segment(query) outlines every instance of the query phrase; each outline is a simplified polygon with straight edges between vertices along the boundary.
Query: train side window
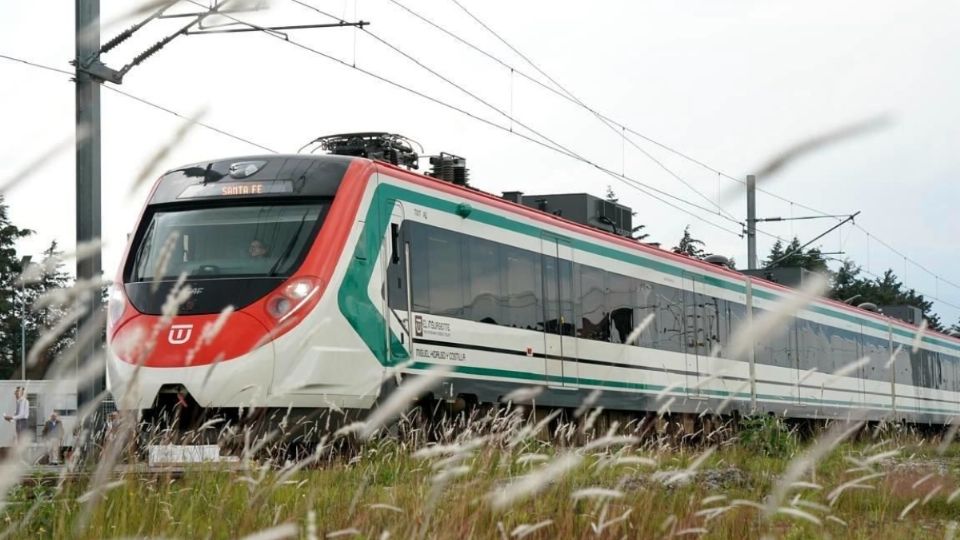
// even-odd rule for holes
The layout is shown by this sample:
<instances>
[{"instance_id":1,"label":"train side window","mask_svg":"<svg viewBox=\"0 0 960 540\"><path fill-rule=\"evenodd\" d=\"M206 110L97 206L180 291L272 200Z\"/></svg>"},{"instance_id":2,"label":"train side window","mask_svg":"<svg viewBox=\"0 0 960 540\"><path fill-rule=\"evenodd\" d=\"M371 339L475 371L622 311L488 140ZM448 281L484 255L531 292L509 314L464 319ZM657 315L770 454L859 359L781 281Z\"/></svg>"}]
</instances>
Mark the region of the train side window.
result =
<instances>
[{"instance_id":1,"label":"train side window","mask_svg":"<svg viewBox=\"0 0 960 540\"><path fill-rule=\"evenodd\" d=\"M579 265L580 288L579 311L580 323L578 331L578 337L592 340L609 341L609 322L606 310L605 302L604 271L595 268Z\"/></svg>"},{"instance_id":2,"label":"train side window","mask_svg":"<svg viewBox=\"0 0 960 540\"><path fill-rule=\"evenodd\" d=\"M608 272L606 276L606 298L605 305L609 315L610 323L608 327L608 335L613 343L624 343L627 337L634 327L634 314L635 302L633 289L635 280L619 274Z\"/></svg>"},{"instance_id":3,"label":"train side window","mask_svg":"<svg viewBox=\"0 0 960 540\"><path fill-rule=\"evenodd\" d=\"M775 340L773 334L756 335L754 348L757 363L768 365L776 365L776 356L775 352L776 346ZM755 321L765 316L767 312L760 308L754 307L753 312L753 319Z\"/></svg>"},{"instance_id":4,"label":"train side window","mask_svg":"<svg viewBox=\"0 0 960 540\"><path fill-rule=\"evenodd\" d=\"M641 324L651 315L655 316L647 325L634 344L643 347L654 347L657 335L658 323L656 318L657 302L653 284L642 280L634 280L634 288L636 312L634 319L634 327Z\"/></svg>"},{"instance_id":5,"label":"train side window","mask_svg":"<svg viewBox=\"0 0 960 540\"><path fill-rule=\"evenodd\" d=\"M431 227L428 231L429 282L430 310L431 314L462 318L464 305L463 282L461 270L461 242L458 234L435 227Z\"/></svg>"},{"instance_id":6,"label":"train side window","mask_svg":"<svg viewBox=\"0 0 960 540\"><path fill-rule=\"evenodd\" d=\"M537 330L542 311L540 300L541 282L540 255L529 251L507 246L500 246L502 266L504 270L502 285L503 299L504 325L522 329Z\"/></svg>"},{"instance_id":7,"label":"train side window","mask_svg":"<svg viewBox=\"0 0 960 540\"><path fill-rule=\"evenodd\" d=\"M728 317L727 323L728 327L725 345L729 344L732 337L739 331L745 331L746 319L746 308L744 304L727 301ZM745 352L744 356L738 359L747 360Z\"/></svg>"},{"instance_id":8,"label":"train side window","mask_svg":"<svg viewBox=\"0 0 960 540\"><path fill-rule=\"evenodd\" d=\"M720 347L720 331L722 307L725 302L717 298L703 294L700 298L703 310L703 317L701 322L703 342L708 354L712 354L715 348Z\"/></svg>"},{"instance_id":9,"label":"train side window","mask_svg":"<svg viewBox=\"0 0 960 540\"><path fill-rule=\"evenodd\" d=\"M428 245L426 238L426 225L410 222L410 256L411 292L414 311L426 313L430 313L430 274L431 266L429 258Z\"/></svg>"},{"instance_id":10,"label":"train side window","mask_svg":"<svg viewBox=\"0 0 960 540\"><path fill-rule=\"evenodd\" d=\"M467 262L464 271L466 282L465 287L466 301L464 317L470 320L492 324L503 324L501 281L500 251L502 246L489 240L468 236L465 242L467 250L465 257Z\"/></svg>"},{"instance_id":11,"label":"train side window","mask_svg":"<svg viewBox=\"0 0 960 540\"><path fill-rule=\"evenodd\" d=\"M657 296L657 318L660 330L656 345L657 349L676 352L684 350L683 336L684 328L684 308L682 290L663 285L655 284L654 288Z\"/></svg>"},{"instance_id":12,"label":"train side window","mask_svg":"<svg viewBox=\"0 0 960 540\"><path fill-rule=\"evenodd\" d=\"M397 231L394 243L394 255L397 259L397 263L388 265L387 271L388 303L390 308L397 310L406 310L407 306L406 282L406 268L403 244L401 240L403 234L407 229L406 225ZM397 224L391 224L396 228Z\"/></svg>"}]
</instances>

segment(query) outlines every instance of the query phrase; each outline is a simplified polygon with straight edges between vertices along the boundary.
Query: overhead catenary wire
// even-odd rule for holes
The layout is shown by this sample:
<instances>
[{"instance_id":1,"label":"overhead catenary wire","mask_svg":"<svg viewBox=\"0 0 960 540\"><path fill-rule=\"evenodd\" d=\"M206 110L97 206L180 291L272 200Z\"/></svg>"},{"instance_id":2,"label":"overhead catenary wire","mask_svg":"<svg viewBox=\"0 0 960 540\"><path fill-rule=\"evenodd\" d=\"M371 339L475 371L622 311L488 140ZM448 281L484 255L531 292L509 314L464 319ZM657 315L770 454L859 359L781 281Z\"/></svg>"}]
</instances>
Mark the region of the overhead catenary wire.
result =
<instances>
[{"instance_id":1,"label":"overhead catenary wire","mask_svg":"<svg viewBox=\"0 0 960 540\"><path fill-rule=\"evenodd\" d=\"M556 146L515 130L510 132L509 126L505 126L423 92L362 67L353 65L346 61L290 38L283 38L267 33L265 34L281 41L359 72L429 101L464 115L487 125L522 138L528 141L591 166L649 196L691 216L700 221L731 234L740 237L741 233L717 224L666 200L652 192L715 215L739 225L743 224L711 210L629 177L622 176L611 170L560 146ZM234 16L220 13L221 15L241 24L251 25L245 21ZM547 138L532 129L537 136ZM186 1L200 5L193 0ZM514 119L514 123L521 124Z\"/></svg>"},{"instance_id":2,"label":"overhead catenary wire","mask_svg":"<svg viewBox=\"0 0 960 540\"><path fill-rule=\"evenodd\" d=\"M364 28L364 32L383 45L403 56L423 69L447 83L509 120L510 124L508 131L513 132L513 123L517 124L561 150L568 156L596 166L594 163L537 130L516 119L512 114L500 109L484 99L426 65L416 58L371 31ZM611 170L604 167L598 167L608 174L612 174L639 184L645 188L707 212L709 212L741 226L743 224L732 216L726 216L709 208L693 203L647 184L631 178L622 173L618 174ZM339 20L338 17L300 0L291 0L292 2L315 11L323 15Z\"/></svg>"},{"instance_id":3,"label":"overhead catenary wire","mask_svg":"<svg viewBox=\"0 0 960 540\"><path fill-rule=\"evenodd\" d=\"M101 84L101 87L156 109L197 125L211 131L238 141L272 153L277 153L277 151L261 144L201 121L191 119L189 115L185 115L136 95L111 86ZM75 73L68 71L11 56L0 54L0 58L24 64L32 67L63 74L73 77Z\"/></svg>"},{"instance_id":4,"label":"overhead catenary wire","mask_svg":"<svg viewBox=\"0 0 960 540\"><path fill-rule=\"evenodd\" d=\"M629 127L590 107L565 90L559 90L543 82L447 29L397 0L388 0L393 4L432 27L506 68L511 70L511 74L516 74L559 97L585 109L595 115L609 125L617 127L624 133L629 133L718 175L718 177L744 184L745 182L685 153ZM778 199L819 214L828 215L826 212L804 205L758 187L757 190ZM462 6L458 4L469 15L512 49L514 48ZM299 0L291 0L296 3L312 9L331 18L340 19L335 16ZM651 156L628 137L624 137L624 141L628 141L635 147L659 164L661 163ZM780 237L757 228L757 232L779 241ZM514 51L539 71L538 67L518 51ZM561 88L559 84L551 79L554 84ZM549 75L542 73L549 79Z\"/></svg>"},{"instance_id":5,"label":"overhead catenary wire","mask_svg":"<svg viewBox=\"0 0 960 540\"><path fill-rule=\"evenodd\" d=\"M67 75L71 77L75 76L74 72L69 71L42 64L11 56L0 54L0 58L15 62L20 63L36 68Z\"/></svg>"},{"instance_id":6,"label":"overhead catenary wire","mask_svg":"<svg viewBox=\"0 0 960 540\"><path fill-rule=\"evenodd\" d=\"M500 129L504 129L510 133L514 133L512 125L515 122L553 144L557 146L554 150L562 149L562 152L570 157L583 161L600 169L604 172L612 176L617 177L621 181L627 183L629 187L634 187L650 197L651 195L641 189L637 186L630 186L628 182L636 182L645 188L653 190L661 194L703 211L709 212L743 227L744 224L728 214L727 216L711 209L704 207L668 193L626 176L622 173L619 174L609 169L601 167L585 159L562 146L551 139L515 120L512 115L500 110L474 94L466 90L461 86L453 82L426 66L421 62L370 31L365 29L366 33L381 43L407 58L436 76L501 114L510 120L510 126L507 128L497 125ZM518 70L517 73L521 73L526 79L536 82L542 87L586 109L594 114L610 123L620 127L624 130L630 130L624 126L601 115L582 102L578 100L575 96L563 94L551 87L544 84L538 80ZM339 17L301 0L290 0L301 6L338 21L343 20ZM472 44L452 34L450 34L462 42L481 52L512 70L516 69ZM756 232L779 241L779 236L755 227ZM389 0L419 17L420 16L402 4L393 0ZM701 221L717 227L717 225L703 219L702 217L691 214ZM744 232L737 233L724 228L720 228L727 232L742 237ZM433 26L443 29L444 33L450 33L436 24L423 19ZM677 208L675 205L667 203L658 197L653 197L656 199L667 204L673 208ZM635 146L637 145L627 137L624 140ZM331 56L321 52L313 51L326 57L331 58ZM461 112L465 112L455 107L450 107ZM530 138L521 134L520 136L527 139ZM246 24L239 20L234 18L235 21ZM539 141L533 140L532 141L542 145ZM349 66L355 68L355 64ZM544 74L548 79L549 75ZM467 114L470 116L475 116L471 114ZM443 103L443 105L450 105Z\"/></svg>"},{"instance_id":7,"label":"overhead catenary wire","mask_svg":"<svg viewBox=\"0 0 960 540\"><path fill-rule=\"evenodd\" d=\"M558 82L527 57L459 3L454 0L457 5L474 20L528 63L538 72L553 84L559 91L522 72L523 77L552 92L562 98L586 110L594 116L625 143L629 143L634 148L673 178L681 183L709 204L717 208L716 213L724 214L736 222L735 216L728 212L719 204L708 197L680 175L629 137L624 126L613 121L585 103L565 87ZM514 67L461 38L454 36L460 41L481 52L488 57L514 72L519 70ZM448 34L453 35L395 0L389 0L393 3Z\"/></svg>"},{"instance_id":8,"label":"overhead catenary wire","mask_svg":"<svg viewBox=\"0 0 960 540\"><path fill-rule=\"evenodd\" d=\"M266 151L272 153L278 153L278 151L251 140L234 134L201 121L193 119L189 116L180 113L140 97L121 90L115 87L106 85L101 85L102 87L136 101L167 113L204 128L211 131Z\"/></svg>"},{"instance_id":9,"label":"overhead catenary wire","mask_svg":"<svg viewBox=\"0 0 960 540\"><path fill-rule=\"evenodd\" d=\"M544 84L479 47L449 31L396 0L389 1L426 23L511 70L511 74L516 73L546 89L591 112L612 129L617 125L622 131L631 133L723 177L745 185L744 180L732 176L688 155L625 126L601 114L587 105L542 69L526 55L516 48L457 0L450 0L460 9L488 32L521 58L554 85L556 89ZM960 290L960 285L950 282L909 257L874 235L871 235L882 245L903 258L905 262L905 269L908 261L935 278L936 282L942 281ZM840 221L842 216L828 214L823 211L781 196L767 190L758 188L757 190L791 205L791 211L797 206L826 217L831 217ZM651 155L634 143L631 139L624 136L624 140L629 142L672 175L685 184L688 184ZM780 239L758 229L756 232ZM688 185L693 190L703 197L709 200L706 196ZM854 226L866 232L864 228L854 222Z\"/></svg>"},{"instance_id":10,"label":"overhead catenary wire","mask_svg":"<svg viewBox=\"0 0 960 540\"><path fill-rule=\"evenodd\" d=\"M485 51L424 18L398 2L391 0L390 1L474 49L484 54L510 70L511 102L510 123L514 122L512 107L513 77L514 72L567 100L579 105L593 114L618 136L635 148L674 178L679 181L711 205L717 208L717 210L706 210L712 213L727 217L731 221L739 223L735 216L726 211L723 207L709 198L654 156L648 152L627 136L622 126L614 125L608 119L601 115L564 89L567 94L561 93L531 76L518 70ZM293 2L330 18L343 22L341 18L301 0L290 0ZM367 29L364 29L367 33L405 56L409 56ZM554 84L560 85L551 79Z\"/></svg>"},{"instance_id":11,"label":"overhead catenary wire","mask_svg":"<svg viewBox=\"0 0 960 540\"><path fill-rule=\"evenodd\" d=\"M423 22L511 71L511 72L572 103L585 108L604 120L620 128L627 133L634 135L656 146L705 169L727 180L746 185L744 180L729 174L670 145L657 140L589 107L561 87L529 59L481 21L461 4L453 0L462 10L549 79L561 89L548 85L471 42L397 0L388 1ZM767 189L756 187L757 191L781 201L824 216L836 217L827 212L780 195ZM942 277L873 235L883 245L933 277L938 281L942 281L960 290L959 285ZM861 225L855 224L858 229L865 230ZM767 235L775 239L779 236ZM840 220L843 216L835 218Z\"/></svg>"}]
</instances>

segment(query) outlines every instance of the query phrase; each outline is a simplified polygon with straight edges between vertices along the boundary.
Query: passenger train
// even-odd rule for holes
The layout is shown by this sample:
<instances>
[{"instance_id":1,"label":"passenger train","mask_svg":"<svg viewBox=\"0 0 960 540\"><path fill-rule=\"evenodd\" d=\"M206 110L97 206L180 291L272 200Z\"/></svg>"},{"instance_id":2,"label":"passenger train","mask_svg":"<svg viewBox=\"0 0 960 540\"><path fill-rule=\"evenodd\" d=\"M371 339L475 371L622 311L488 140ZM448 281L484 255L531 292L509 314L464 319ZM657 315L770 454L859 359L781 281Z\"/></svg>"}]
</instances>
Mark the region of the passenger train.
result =
<instances>
[{"instance_id":1,"label":"passenger train","mask_svg":"<svg viewBox=\"0 0 960 540\"><path fill-rule=\"evenodd\" d=\"M658 411L665 389L673 412L692 413L726 408L726 413L774 412L800 418L829 418L863 410L868 418L943 424L960 412L960 339L928 331L917 352L910 351L919 328L892 318L819 297L775 333L758 338L751 353L732 359L723 352L731 336L747 322L747 314L760 315L792 291L783 286L662 249L470 188L421 174L387 162L354 156L298 154L253 156L204 162L169 171L154 184L109 296L107 380L119 408L148 413L176 399L202 410L226 411L250 408L270 410L371 409L388 390L391 369L415 375L442 364L452 370L432 397L490 404L522 386L543 386L537 405L575 408L597 389L596 405L617 411ZM867 355L871 360L841 378L830 374ZM632 344L625 344L626 336L652 314L653 318ZM887 359L902 346L902 356L891 364Z\"/></svg>"}]
</instances>

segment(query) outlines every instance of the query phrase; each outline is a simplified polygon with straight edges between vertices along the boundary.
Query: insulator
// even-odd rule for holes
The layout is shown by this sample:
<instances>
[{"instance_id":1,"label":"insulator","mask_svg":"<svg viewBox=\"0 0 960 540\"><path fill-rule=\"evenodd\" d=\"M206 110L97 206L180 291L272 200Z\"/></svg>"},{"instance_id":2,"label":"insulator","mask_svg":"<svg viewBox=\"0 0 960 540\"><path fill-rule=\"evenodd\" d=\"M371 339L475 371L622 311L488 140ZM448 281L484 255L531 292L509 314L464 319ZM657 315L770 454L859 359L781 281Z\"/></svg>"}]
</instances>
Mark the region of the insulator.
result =
<instances>
[{"instance_id":1,"label":"insulator","mask_svg":"<svg viewBox=\"0 0 960 540\"><path fill-rule=\"evenodd\" d=\"M101 47L99 52L102 54L107 52L114 48L121 43L125 41L133 35L133 29L127 29L122 32L118 35L106 43Z\"/></svg>"}]
</instances>

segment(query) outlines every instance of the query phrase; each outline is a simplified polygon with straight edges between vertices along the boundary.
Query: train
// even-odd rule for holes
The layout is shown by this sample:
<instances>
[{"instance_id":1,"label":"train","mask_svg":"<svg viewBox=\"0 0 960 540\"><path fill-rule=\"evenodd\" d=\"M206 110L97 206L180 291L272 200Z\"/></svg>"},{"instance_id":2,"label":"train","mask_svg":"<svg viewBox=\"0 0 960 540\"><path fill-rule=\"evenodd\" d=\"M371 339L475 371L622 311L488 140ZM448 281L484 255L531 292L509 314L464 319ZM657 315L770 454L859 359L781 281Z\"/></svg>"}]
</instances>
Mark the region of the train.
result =
<instances>
[{"instance_id":1,"label":"train","mask_svg":"<svg viewBox=\"0 0 960 540\"><path fill-rule=\"evenodd\" d=\"M661 410L669 397L671 413L781 414L791 418L838 418L856 412L868 419L944 424L960 412L960 339L851 305L818 296L773 332L757 337L749 352L728 358L725 348L736 332L792 294L791 288L720 265L680 255L543 207L513 196L497 196L466 185L464 174L452 179L418 173L387 152L255 155L190 164L164 173L154 185L130 239L108 299L107 383L118 408L144 414L178 403L199 411L264 410L268 411L371 410L395 387L393 372L416 376L441 365L450 371L429 397L470 404L498 403L517 388L538 386L537 406L571 408L588 401L609 410L645 413Z\"/></svg>"}]
</instances>

